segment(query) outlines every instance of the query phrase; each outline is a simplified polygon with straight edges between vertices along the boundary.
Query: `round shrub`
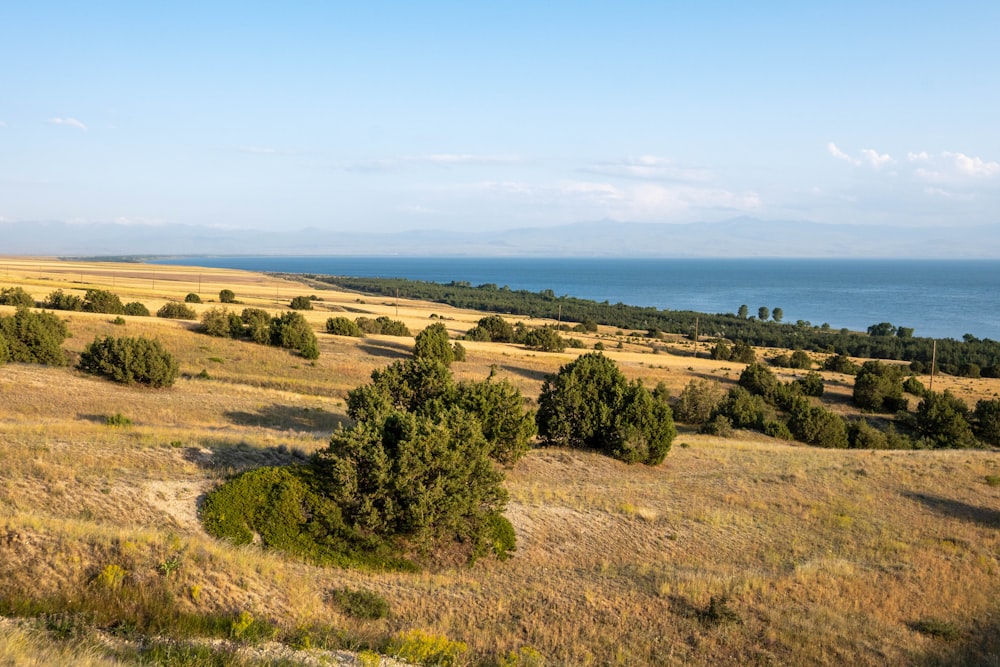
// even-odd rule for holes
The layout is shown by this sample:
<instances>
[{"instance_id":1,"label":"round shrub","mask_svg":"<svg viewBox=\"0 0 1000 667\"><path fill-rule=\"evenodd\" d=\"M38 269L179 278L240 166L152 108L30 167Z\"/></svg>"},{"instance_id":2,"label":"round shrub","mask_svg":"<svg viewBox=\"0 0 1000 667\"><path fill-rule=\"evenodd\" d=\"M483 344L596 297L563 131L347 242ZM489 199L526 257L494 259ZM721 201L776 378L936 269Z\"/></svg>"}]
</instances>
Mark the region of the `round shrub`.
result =
<instances>
[{"instance_id":1,"label":"round shrub","mask_svg":"<svg viewBox=\"0 0 1000 667\"><path fill-rule=\"evenodd\" d=\"M149 317L151 314L147 307L143 303L136 301L124 305L124 315Z\"/></svg>"},{"instance_id":2,"label":"round shrub","mask_svg":"<svg viewBox=\"0 0 1000 667\"><path fill-rule=\"evenodd\" d=\"M443 323L438 322L427 327L416 336L413 354L415 358L425 358L436 359L449 366L454 360L454 350L450 341L448 331Z\"/></svg>"},{"instance_id":3,"label":"round shrub","mask_svg":"<svg viewBox=\"0 0 1000 667\"><path fill-rule=\"evenodd\" d=\"M67 363L65 354L60 346L68 336L68 331L64 322L52 313L32 311L22 307L17 310L14 315L0 317L0 338L5 339L6 355L10 361L26 363L36 363L57 366L62 366Z\"/></svg>"},{"instance_id":4,"label":"round shrub","mask_svg":"<svg viewBox=\"0 0 1000 667\"><path fill-rule=\"evenodd\" d=\"M312 300L306 296L295 296L290 303L290 308L294 310L312 310Z\"/></svg>"},{"instance_id":5,"label":"round shrub","mask_svg":"<svg viewBox=\"0 0 1000 667\"><path fill-rule=\"evenodd\" d=\"M114 381L127 384L142 384L154 387L168 387L173 385L179 373L179 365L170 353L163 349L159 342L141 337L122 337L118 338L107 336L102 339L96 338L81 354L79 367L82 371L106 377Z\"/></svg>"},{"instance_id":6,"label":"round shrub","mask_svg":"<svg viewBox=\"0 0 1000 667\"><path fill-rule=\"evenodd\" d=\"M270 341L272 345L297 350L304 358L314 359L319 357L318 341L307 320L299 312L286 312L281 315L270 320Z\"/></svg>"},{"instance_id":7,"label":"round shrub","mask_svg":"<svg viewBox=\"0 0 1000 667\"><path fill-rule=\"evenodd\" d=\"M219 294L219 301L223 303L236 303L236 299L235 294L232 290L228 289L222 289Z\"/></svg>"},{"instance_id":8,"label":"round shrub","mask_svg":"<svg viewBox=\"0 0 1000 667\"><path fill-rule=\"evenodd\" d=\"M184 301L187 303L203 303L199 295L195 293L188 293L185 297Z\"/></svg>"},{"instance_id":9,"label":"round shrub","mask_svg":"<svg viewBox=\"0 0 1000 667\"><path fill-rule=\"evenodd\" d=\"M32 308L36 305L34 299L21 286L0 289L0 305L6 305L11 306Z\"/></svg>"},{"instance_id":10,"label":"round shrub","mask_svg":"<svg viewBox=\"0 0 1000 667\"><path fill-rule=\"evenodd\" d=\"M83 304L83 310L95 313L118 314L124 314L124 307L119 297L115 294L105 290L91 289L86 291Z\"/></svg>"},{"instance_id":11,"label":"round shrub","mask_svg":"<svg viewBox=\"0 0 1000 667\"><path fill-rule=\"evenodd\" d=\"M77 311L83 310L83 301L79 296L65 293L60 289L51 292L43 304L44 307L56 310Z\"/></svg>"},{"instance_id":12,"label":"round shrub","mask_svg":"<svg viewBox=\"0 0 1000 667\"><path fill-rule=\"evenodd\" d=\"M360 329L356 323L345 316L329 317L326 322L326 332L333 335L356 337L362 337L363 335Z\"/></svg>"},{"instance_id":13,"label":"round shrub","mask_svg":"<svg viewBox=\"0 0 1000 667\"><path fill-rule=\"evenodd\" d=\"M536 420L539 432L545 444L598 450L627 462L640 462L650 465L659 464L666 455L675 434L673 419L669 406L663 401L653 397L640 383L628 383L613 361L598 352L591 352L560 368L558 374L550 376L543 383Z\"/></svg>"},{"instance_id":14,"label":"round shrub","mask_svg":"<svg viewBox=\"0 0 1000 667\"><path fill-rule=\"evenodd\" d=\"M157 311L156 316L162 318L189 320L193 320L197 319L197 313L188 306L183 303L177 302L167 302Z\"/></svg>"}]
</instances>

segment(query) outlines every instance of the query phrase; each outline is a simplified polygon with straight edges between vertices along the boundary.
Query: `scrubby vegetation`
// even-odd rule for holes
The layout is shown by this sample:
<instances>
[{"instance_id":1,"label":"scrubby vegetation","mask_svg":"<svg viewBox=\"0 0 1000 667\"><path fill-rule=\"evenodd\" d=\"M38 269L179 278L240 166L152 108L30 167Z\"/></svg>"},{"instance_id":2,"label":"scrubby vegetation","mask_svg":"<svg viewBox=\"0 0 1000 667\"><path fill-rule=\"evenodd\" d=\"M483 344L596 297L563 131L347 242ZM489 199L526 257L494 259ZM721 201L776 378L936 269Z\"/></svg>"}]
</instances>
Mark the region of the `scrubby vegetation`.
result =
<instances>
[{"instance_id":1,"label":"scrubby vegetation","mask_svg":"<svg viewBox=\"0 0 1000 667\"><path fill-rule=\"evenodd\" d=\"M599 352L591 352L562 367L556 375L548 377L543 384L537 416L538 430L545 444L597 450L629 463L640 462L655 466L664 459L676 434L670 408L665 401L655 397L639 382L628 382L612 360Z\"/></svg>"},{"instance_id":2,"label":"scrubby vegetation","mask_svg":"<svg viewBox=\"0 0 1000 667\"><path fill-rule=\"evenodd\" d=\"M7 287L0 289L0 305L31 308L35 306L35 300L21 287Z\"/></svg>"},{"instance_id":3,"label":"scrubby vegetation","mask_svg":"<svg viewBox=\"0 0 1000 667\"><path fill-rule=\"evenodd\" d=\"M171 301L164 304L156 313L156 317L171 319L194 320L198 317L196 312L184 303Z\"/></svg>"},{"instance_id":4,"label":"scrubby vegetation","mask_svg":"<svg viewBox=\"0 0 1000 667\"><path fill-rule=\"evenodd\" d=\"M201 330L208 335L227 338L246 339L261 344L267 344L298 351L301 356L307 359L316 359L319 355L318 340L307 320L298 312L286 312L273 317L265 310L253 308L245 308L239 315L222 307L214 307L203 313L201 321Z\"/></svg>"},{"instance_id":5,"label":"scrubby vegetation","mask_svg":"<svg viewBox=\"0 0 1000 667\"><path fill-rule=\"evenodd\" d=\"M363 317L356 318L355 322L360 331L366 334L377 335L400 336L411 336L410 331L402 321L394 320L386 316L380 316L374 319Z\"/></svg>"},{"instance_id":6,"label":"scrubby vegetation","mask_svg":"<svg viewBox=\"0 0 1000 667\"><path fill-rule=\"evenodd\" d=\"M356 322L346 317L340 316L328 318L326 322L326 332L333 335L356 337L362 337L363 335Z\"/></svg>"},{"instance_id":7,"label":"scrubby vegetation","mask_svg":"<svg viewBox=\"0 0 1000 667\"><path fill-rule=\"evenodd\" d=\"M8 361L59 366L67 365L66 355L60 347L69 334L65 323L53 313L35 312L20 306L12 316L0 316L0 364Z\"/></svg>"},{"instance_id":8,"label":"scrubby vegetation","mask_svg":"<svg viewBox=\"0 0 1000 667\"><path fill-rule=\"evenodd\" d=\"M171 387L179 375L179 365L172 355L164 349L158 341L140 337L106 337L94 340L81 354L78 367L84 372L103 376L116 382L127 384L141 384L153 387Z\"/></svg>"},{"instance_id":9,"label":"scrubby vegetation","mask_svg":"<svg viewBox=\"0 0 1000 667\"><path fill-rule=\"evenodd\" d=\"M526 412L519 392L507 383L492 380L455 384L446 365L435 357L421 356L372 373L372 383L351 391L347 408L356 425L334 434L328 447L303 465L255 470L241 475L211 494L201 513L208 531L243 545L257 535L263 545L321 562L399 568L443 550L473 560L488 554L505 559L515 547L511 525L501 515L507 496L501 484L503 475L494 462L512 463L525 452L534 433L532 415Z\"/></svg>"}]
</instances>

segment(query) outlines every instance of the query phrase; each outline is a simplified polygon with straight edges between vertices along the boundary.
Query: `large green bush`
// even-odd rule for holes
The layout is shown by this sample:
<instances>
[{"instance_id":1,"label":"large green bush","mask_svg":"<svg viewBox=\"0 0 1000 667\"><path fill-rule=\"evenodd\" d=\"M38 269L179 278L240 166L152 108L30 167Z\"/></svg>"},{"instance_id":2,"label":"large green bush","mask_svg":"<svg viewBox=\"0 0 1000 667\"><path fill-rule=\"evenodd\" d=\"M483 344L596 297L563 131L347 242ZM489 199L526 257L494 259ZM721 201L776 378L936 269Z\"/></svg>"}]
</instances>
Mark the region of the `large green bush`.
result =
<instances>
[{"instance_id":1,"label":"large green bush","mask_svg":"<svg viewBox=\"0 0 1000 667\"><path fill-rule=\"evenodd\" d=\"M35 300L23 288L19 286L9 287L0 289L0 305L31 308L35 307Z\"/></svg>"},{"instance_id":2,"label":"large green bush","mask_svg":"<svg viewBox=\"0 0 1000 667\"><path fill-rule=\"evenodd\" d=\"M83 305L83 310L95 313L118 314L125 314L124 306L117 294L104 290L92 289L88 289L85 294Z\"/></svg>"},{"instance_id":3,"label":"large green bush","mask_svg":"<svg viewBox=\"0 0 1000 667\"><path fill-rule=\"evenodd\" d=\"M721 399L722 392L718 383L712 381L694 379L689 382L682 391L673 407L674 418L683 423L697 425L705 424L710 420L714 409Z\"/></svg>"},{"instance_id":4,"label":"large green bush","mask_svg":"<svg viewBox=\"0 0 1000 667\"><path fill-rule=\"evenodd\" d=\"M333 335L356 337L362 337L363 335L357 324L348 318L343 316L337 316L326 319L326 332Z\"/></svg>"},{"instance_id":5,"label":"large green bush","mask_svg":"<svg viewBox=\"0 0 1000 667\"><path fill-rule=\"evenodd\" d=\"M80 311L84 308L83 299L76 295L64 293L60 288L50 293L43 303L43 306L55 310Z\"/></svg>"},{"instance_id":6,"label":"large green bush","mask_svg":"<svg viewBox=\"0 0 1000 667\"><path fill-rule=\"evenodd\" d=\"M124 305L124 315L149 317L151 314L147 307L142 302L134 301L136 302L131 302Z\"/></svg>"},{"instance_id":7,"label":"large green bush","mask_svg":"<svg viewBox=\"0 0 1000 667\"><path fill-rule=\"evenodd\" d=\"M417 358L436 359L449 366L454 360L454 349L451 344L447 329L443 323L437 322L427 327L416 335L413 354Z\"/></svg>"},{"instance_id":8,"label":"large green bush","mask_svg":"<svg viewBox=\"0 0 1000 667\"><path fill-rule=\"evenodd\" d=\"M865 362L861 367L856 375L853 393L853 401L858 407L875 412L893 412L906 409L906 400L903 396L903 379L906 373L903 367L895 364L885 364L874 360Z\"/></svg>"},{"instance_id":9,"label":"large green bush","mask_svg":"<svg viewBox=\"0 0 1000 667\"><path fill-rule=\"evenodd\" d=\"M312 300L307 296L295 296L290 303L290 308L296 310L312 310Z\"/></svg>"},{"instance_id":10,"label":"large green bush","mask_svg":"<svg viewBox=\"0 0 1000 667\"><path fill-rule=\"evenodd\" d=\"M286 312L278 317L273 318L270 322L270 344L289 349L297 350L305 359L316 359L319 355L318 342L314 332L306 319L299 312Z\"/></svg>"},{"instance_id":11,"label":"large green bush","mask_svg":"<svg viewBox=\"0 0 1000 667\"><path fill-rule=\"evenodd\" d=\"M222 303L236 303L236 296L232 289L222 289L219 294L219 301Z\"/></svg>"},{"instance_id":12,"label":"large green bush","mask_svg":"<svg viewBox=\"0 0 1000 667\"><path fill-rule=\"evenodd\" d=\"M54 314L45 312L36 312L20 307L12 316L0 316L0 337L4 351L0 351L0 360L61 366L67 364L66 355L60 346L68 336L68 331L64 322Z\"/></svg>"},{"instance_id":13,"label":"large green bush","mask_svg":"<svg viewBox=\"0 0 1000 667\"><path fill-rule=\"evenodd\" d=\"M969 409L963 401L947 390L943 393L928 392L918 404L914 420L917 431L932 448L950 448L973 447L977 445L969 421Z\"/></svg>"},{"instance_id":14,"label":"large green bush","mask_svg":"<svg viewBox=\"0 0 1000 667\"><path fill-rule=\"evenodd\" d=\"M197 319L197 313L191 308L184 303L171 301L166 303L156 312L156 316L162 318L189 320L193 320Z\"/></svg>"},{"instance_id":15,"label":"large green bush","mask_svg":"<svg viewBox=\"0 0 1000 667\"><path fill-rule=\"evenodd\" d=\"M404 336L411 336L410 331L403 322L397 320L393 320L386 316L380 316L374 319L363 317L356 318L356 324L363 333L377 335Z\"/></svg>"},{"instance_id":16,"label":"large green bush","mask_svg":"<svg viewBox=\"0 0 1000 667\"><path fill-rule=\"evenodd\" d=\"M81 354L79 368L85 372L103 376L117 382L128 384L143 384L152 387L171 387L179 374L179 365L172 355L164 349L158 341L139 337L122 337L118 338L107 336L103 338L96 338Z\"/></svg>"},{"instance_id":17,"label":"large green bush","mask_svg":"<svg viewBox=\"0 0 1000 667\"><path fill-rule=\"evenodd\" d=\"M664 401L653 397L640 383L629 383L612 360L597 351L582 356L562 367L556 375L549 375L543 384L536 419L539 433L546 444L597 450L629 462L640 462L650 465L659 464L666 455L676 433L670 408Z\"/></svg>"},{"instance_id":18,"label":"large green bush","mask_svg":"<svg viewBox=\"0 0 1000 667\"><path fill-rule=\"evenodd\" d=\"M973 416L973 428L978 438L987 444L996 447L1000 446L1000 399L988 400L984 399L977 402Z\"/></svg>"},{"instance_id":19,"label":"large green bush","mask_svg":"<svg viewBox=\"0 0 1000 667\"><path fill-rule=\"evenodd\" d=\"M498 315L492 315L481 318L477 323L477 325L467 332L465 336L467 340L490 342L511 342L514 337L514 329L504 318Z\"/></svg>"}]
</instances>

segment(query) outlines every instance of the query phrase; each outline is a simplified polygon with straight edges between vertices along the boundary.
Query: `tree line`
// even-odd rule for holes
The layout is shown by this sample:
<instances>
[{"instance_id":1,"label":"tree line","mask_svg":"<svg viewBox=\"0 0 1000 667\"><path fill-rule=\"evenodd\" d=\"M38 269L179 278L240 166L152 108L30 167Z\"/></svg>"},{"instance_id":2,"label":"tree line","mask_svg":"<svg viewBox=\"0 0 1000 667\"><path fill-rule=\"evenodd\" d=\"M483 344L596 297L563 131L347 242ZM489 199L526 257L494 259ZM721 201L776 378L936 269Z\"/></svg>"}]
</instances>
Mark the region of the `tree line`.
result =
<instances>
[{"instance_id":1,"label":"tree line","mask_svg":"<svg viewBox=\"0 0 1000 667\"><path fill-rule=\"evenodd\" d=\"M445 284L405 279L309 275L313 279L345 289L369 294L425 300L489 312L579 322L592 322L617 328L694 336L697 330L702 337L738 341L754 346L804 350L867 358L908 361L917 372L929 371L934 351L935 338L915 336L913 327L896 327L890 323L873 324L866 332L833 329L827 324L817 326L808 321L784 322L781 308L769 309L766 317L749 317L746 309L741 307L740 312L714 314L592 301L569 296L557 296L551 289L535 292L499 287L493 283L474 286L461 280ZM967 334L961 339L937 339L937 370L956 375L1000 377L1000 342ZM762 306L757 315L764 315Z\"/></svg>"}]
</instances>

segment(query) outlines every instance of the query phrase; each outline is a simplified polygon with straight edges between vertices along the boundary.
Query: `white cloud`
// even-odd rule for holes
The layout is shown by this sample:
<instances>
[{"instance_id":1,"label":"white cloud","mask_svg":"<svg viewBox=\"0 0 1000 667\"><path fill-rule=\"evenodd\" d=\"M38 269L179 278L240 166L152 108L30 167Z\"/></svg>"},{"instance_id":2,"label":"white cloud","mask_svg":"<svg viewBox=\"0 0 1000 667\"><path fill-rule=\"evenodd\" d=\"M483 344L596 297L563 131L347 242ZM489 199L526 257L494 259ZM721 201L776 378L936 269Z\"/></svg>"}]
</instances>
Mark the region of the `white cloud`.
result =
<instances>
[{"instance_id":1,"label":"white cloud","mask_svg":"<svg viewBox=\"0 0 1000 667\"><path fill-rule=\"evenodd\" d=\"M86 125L77 119L69 117L65 118L58 117L54 117L47 120L49 124L69 126L82 130L86 130L88 129Z\"/></svg>"},{"instance_id":2,"label":"white cloud","mask_svg":"<svg viewBox=\"0 0 1000 667\"><path fill-rule=\"evenodd\" d=\"M828 142L827 149L831 156L837 159L845 161L855 166L861 166L867 164L873 168L878 169L886 165L896 163L895 159L888 154L881 154L874 149L869 148L860 150L861 158L855 158L844 152L833 142Z\"/></svg>"},{"instance_id":3,"label":"white cloud","mask_svg":"<svg viewBox=\"0 0 1000 667\"><path fill-rule=\"evenodd\" d=\"M925 162L929 160L929 154L925 151L919 152L921 153L908 152L907 157L908 161L913 162Z\"/></svg>"},{"instance_id":4,"label":"white cloud","mask_svg":"<svg viewBox=\"0 0 1000 667\"><path fill-rule=\"evenodd\" d=\"M622 160L614 161L600 162L582 169L586 172L624 178L680 182L704 182L710 180L712 174L705 169L678 166L670 159L647 155L636 157L629 157Z\"/></svg>"},{"instance_id":5,"label":"white cloud","mask_svg":"<svg viewBox=\"0 0 1000 667\"><path fill-rule=\"evenodd\" d=\"M834 157L841 160L846 161L860 167L861 161L852 158L837 147L833 141L827 143L827 151Z\"/></svg>"},{"instance_id":6,"label":"white cloud","mask_svg":"<svg viewBox=\"0 0 1000 667\"><path fill-rule=\"evenodd\" d=\"M864 158L872 167L877 169L887 164L895 163L895 160L889 154L879 154L875 149L864 149L860 152Z\"/></svg>"},{"instance_id":7,"label":"white cloud","mask_svg":"<svg viewBox=\"0 0 1000 667\"><path fill-rule=\"evenodd\" d=\"M990 177L1000 174L1000 163L993 161L988 162L978 157L971 157L961 153L943 152L942 157L951 161L955 169L959 172L965 175L975 177Z\"/></svg>"}]
</instances>

